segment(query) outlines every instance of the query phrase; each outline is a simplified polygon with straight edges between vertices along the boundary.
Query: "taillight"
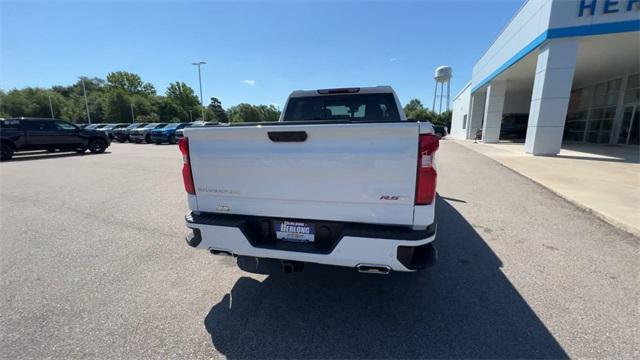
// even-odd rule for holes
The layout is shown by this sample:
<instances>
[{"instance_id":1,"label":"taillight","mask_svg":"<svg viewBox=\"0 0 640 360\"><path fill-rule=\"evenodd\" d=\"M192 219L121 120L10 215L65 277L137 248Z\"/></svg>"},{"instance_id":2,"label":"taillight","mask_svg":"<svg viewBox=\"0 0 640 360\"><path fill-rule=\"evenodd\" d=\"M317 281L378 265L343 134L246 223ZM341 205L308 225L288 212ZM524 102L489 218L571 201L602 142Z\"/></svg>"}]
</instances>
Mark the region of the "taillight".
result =
<instances>
[{"instance_id":1,"label":"taillight","mask_svg":"<svg viewBox=\"0 0 640 360\"><path fill-rule=\"evenodd\" d=\"M436 187L437 173L434 167L434 156L439 147L439 140L437 136L433 134L421 134L419 138L419 149L417 165L417 177L416 186L415 205L427 205L432 203L435 197L436 191Z\"/></svg>"},{"instance_id":2,"label":"taillight","mask_svg":"<svg viewBox=\"0 0 640 360\"><path fill-rule=\"evenodd\" d=\"M187 193L195 195L195 188L193 180L191 166L190 167L189 145L188 138L183 138L179 140L179 148L183 157L183 162L184 162L183 166L182 171L183 180L185 189Z\"/></svg>"}]
</instances>

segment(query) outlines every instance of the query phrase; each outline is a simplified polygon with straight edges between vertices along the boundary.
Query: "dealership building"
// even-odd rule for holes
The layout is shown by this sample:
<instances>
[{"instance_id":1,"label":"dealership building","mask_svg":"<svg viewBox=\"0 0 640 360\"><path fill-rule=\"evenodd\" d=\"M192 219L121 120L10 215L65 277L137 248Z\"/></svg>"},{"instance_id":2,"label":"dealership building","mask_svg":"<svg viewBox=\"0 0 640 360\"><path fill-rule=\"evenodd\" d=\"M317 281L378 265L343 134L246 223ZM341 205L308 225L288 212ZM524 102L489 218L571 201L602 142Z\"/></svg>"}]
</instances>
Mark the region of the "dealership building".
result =
<instances>
[{"instance_id":1,"label":"dealership building","mask_svg":"<svg viewBox=\"0 0 640 360\"><path fill-rule=\"evenodd\" d=\"M471 81L454 97L451 136L463 139L473 139L480 130L483 143L495 143L504 139L523 140L525 152L535 155L553 155L559 153L563 142L579 142L601 144L638 145L640 130L640 0L530 0L525 2L509 23L473 67Z\"/></svg>"}]
</instances>

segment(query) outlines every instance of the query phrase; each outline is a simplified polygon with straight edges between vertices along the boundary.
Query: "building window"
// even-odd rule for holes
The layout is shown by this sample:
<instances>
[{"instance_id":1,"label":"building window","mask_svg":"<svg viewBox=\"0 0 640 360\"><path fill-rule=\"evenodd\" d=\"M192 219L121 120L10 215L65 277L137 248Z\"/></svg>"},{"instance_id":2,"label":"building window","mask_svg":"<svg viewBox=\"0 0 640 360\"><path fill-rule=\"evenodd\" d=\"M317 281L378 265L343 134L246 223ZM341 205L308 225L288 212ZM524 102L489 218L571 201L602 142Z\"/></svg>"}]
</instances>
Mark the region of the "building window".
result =
<instances>
[{"instance_id":1,"label":"building window","mask_svg":"<svg viewBox=\"0 0 640 360\"><path fill-rule=\"evenodd\" d=\"M616 109L616 105L621 88L621 79L616 79L606 82L598 83L596 85L572 91L569 104L569 111L567 115L564 140L574 141L598 143L609 143L615 117Z\"/></svg>"},{"instance_id":2,"label":"building window","mask_svg":"<svg viewBox=\"0 0 640 360\"><path fill-rule=\"evenodd\" d=\"M467 123L467 115L466 113L463 117L462 129L466 129Z\"/></svg>"},{"instance_id":3,"label":"building window","mask_svg":"<svg viewBox=\"0 0 640 360\"><path fill-rule=\"evenodd\" d=\"M624 104L636 103L640 103L640 74L636 74L629 76L624 97Z\"/></svg>"}]
</instances>

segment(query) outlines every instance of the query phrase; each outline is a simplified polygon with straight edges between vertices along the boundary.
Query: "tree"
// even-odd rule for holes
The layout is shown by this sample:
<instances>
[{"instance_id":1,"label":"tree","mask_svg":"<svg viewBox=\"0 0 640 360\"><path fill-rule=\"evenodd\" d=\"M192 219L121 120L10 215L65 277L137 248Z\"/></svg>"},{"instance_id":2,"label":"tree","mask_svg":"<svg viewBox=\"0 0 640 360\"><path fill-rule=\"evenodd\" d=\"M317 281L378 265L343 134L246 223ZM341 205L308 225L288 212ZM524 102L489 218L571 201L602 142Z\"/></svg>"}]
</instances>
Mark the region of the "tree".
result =
<instances>
[{"instance_id":1,"label":"tree","mask_svg":"<svg viewBox=\"0 0 640 360\"><path fill-rule=\"evenodd\" d=\"M106 109L105 116L109 122L120 123L131 122L131 111L132 97L123 89L113 89L107 93L105 100Z\"/></svg>"},{"instance_id":2,"label":"tree","mask_svg":"<svg viewBox=\"0 0 640 360\"><path fill-rule=\"evenodd\" d=\"M110 72L106 77L108 90L121 89L130 94L134 94L152 96L156 94L155 88L152 84L143 82L139 75L125 71L118 71L114 72Z\"/></svg>"},{"instance_id":3,"label":"tree","mask_svg":"<svg viewBox=\"0 0 640 360\"><path fill-rule=\"evenodd\" d=\"M405 105L404 110L405 114L408 119L420 120L433 122L437 118L437 114L430 110L424 107L419 99L412 99Z\"/></svg>"},{"instance_id":4,"label":"tree","mask_svg":"<svg viewBox=\"0 0 640 360\"><path fill-rule=\"evenodd\" d=\"M270 122L274 122L278 121L281 113L279 109L276 106L272 105L259 105L259 110L261 113L262 121Z\"/></svg>"},{"instance_id":5,"label":"tree","mask_svg":"<svg viewBox=\"0 0 640 360\"><path fill-rule=\"evenodd\" d=\"M59 118L63 112L64 108L68 106L68 100L58 93L47 89L29 87L20 90L16 89L9 91L8 93L2 92L0 100L0 117L17 117L22 116L29 117L43 117L47 118L51 117L51 108L49 100L51 98L51 104L54 109L54 115Z\"/></svg>"},{"instance_id":6,"label":"tree","mask_svg":"<svg viewBox=\"0 0 640 360\"><path fill-rule=\"evenodd\" d=\"M207 119L211 119L211 121L215 122L228 123L229 119L226 112L222 106L221 101L215 97L210 97L210 103L207 108Z\"/></svg>"},{"instance_id":7,"label":"tree","mask_svg":"<svg viewBox=\"0 0 640 360\"><path fill-rule=\"evenodd\" d=\"M175 119L187 119L185 116L184 110L172 99L167 97L163 97L159 102L158 107L158 114L161 122L171 122Z\"/></svg>"},{"instance_id":8,"label":"tree","mask_svg":"<svg viewBox=\"0 0 640 360\"><path fill-rule=\"evenodd\" d=\"M200 102L193 89L183 82L174 82L169 85L166 91L165 96L167 102L165 110L167 115L170 114L173 118L184 119L189 118L190 110L195 117L201 116L202 110L200 107Z\"/></svg>"},{"instance_id":9,"label":"tree","mask_svg":"<svg viewBox=\"0 0 640 360\"><path fill-rule=\"evenodd\" d=\"M452 110L448 110L436 116L438 117L434 120L434 124L442 125L448 127L446 128L451 129Z\"/></svg>"}]
</instances>

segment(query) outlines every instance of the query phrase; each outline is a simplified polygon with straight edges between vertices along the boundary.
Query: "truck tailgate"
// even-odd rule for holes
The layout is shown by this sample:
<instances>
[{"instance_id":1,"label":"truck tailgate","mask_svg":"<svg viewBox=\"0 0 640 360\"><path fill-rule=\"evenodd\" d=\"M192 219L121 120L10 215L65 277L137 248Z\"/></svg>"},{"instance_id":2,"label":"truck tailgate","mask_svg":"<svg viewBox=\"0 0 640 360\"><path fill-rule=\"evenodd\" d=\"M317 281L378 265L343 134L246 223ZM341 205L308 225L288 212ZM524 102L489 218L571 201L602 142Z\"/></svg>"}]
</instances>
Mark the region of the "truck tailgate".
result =
<instances>
[{"instance_id":1,"label":"truck tailgate","mask_svg":"<svg viewBox=\"0 0 640 360\"><path fill-rule=\"evenodd\" d=\"M184 133L189 139L190 158L199 211L283 218L408 225L413 223L414 201L419 132L419 124L411 122L370 123L271 125L188 128ZM294 138L306 132L306 140Z\"/></svg>"}]
</instances>

